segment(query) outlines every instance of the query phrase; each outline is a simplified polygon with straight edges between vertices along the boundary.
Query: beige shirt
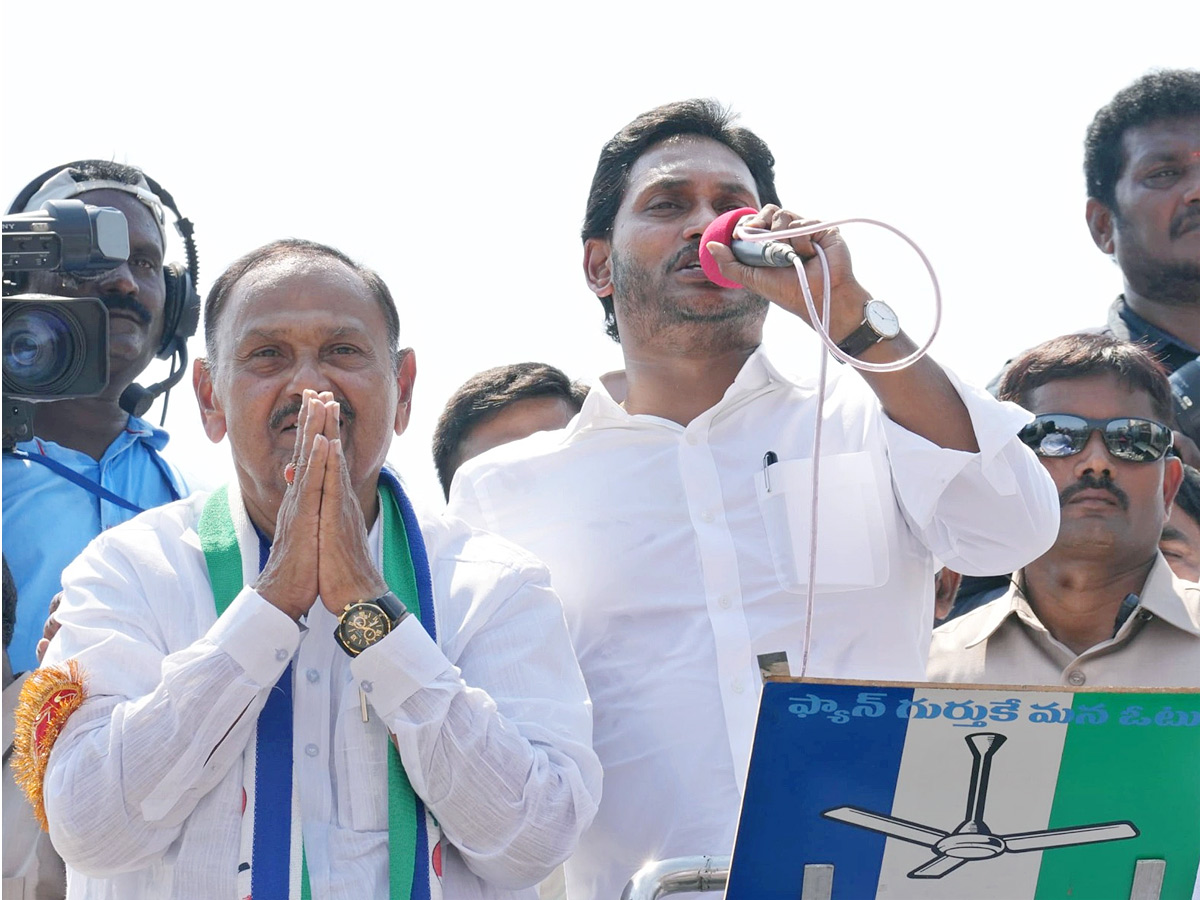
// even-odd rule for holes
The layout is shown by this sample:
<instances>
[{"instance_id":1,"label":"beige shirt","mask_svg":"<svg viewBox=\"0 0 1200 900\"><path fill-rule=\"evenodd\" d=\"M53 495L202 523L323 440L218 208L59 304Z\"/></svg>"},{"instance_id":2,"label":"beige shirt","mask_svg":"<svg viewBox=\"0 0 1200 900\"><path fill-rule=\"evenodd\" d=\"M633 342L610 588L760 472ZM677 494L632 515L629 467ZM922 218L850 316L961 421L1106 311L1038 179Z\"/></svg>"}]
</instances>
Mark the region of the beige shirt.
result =
<instances>
[{"instance_id":1,"label":"beige shirt","mask_svg":"<svg viewBox=\"0 0 1200 900\"><path fill-rule=\"evenodd\" d=\"M1038 619L1015 582L1005 595L934 630L927 672L929 680L940 682L1084 686L1175 687L1200 687L1200 584L1177 580L1160 552L1151 569L1136 608L1112 638L1078 654L1054 638Z\"/></svg>"}]
</instances>

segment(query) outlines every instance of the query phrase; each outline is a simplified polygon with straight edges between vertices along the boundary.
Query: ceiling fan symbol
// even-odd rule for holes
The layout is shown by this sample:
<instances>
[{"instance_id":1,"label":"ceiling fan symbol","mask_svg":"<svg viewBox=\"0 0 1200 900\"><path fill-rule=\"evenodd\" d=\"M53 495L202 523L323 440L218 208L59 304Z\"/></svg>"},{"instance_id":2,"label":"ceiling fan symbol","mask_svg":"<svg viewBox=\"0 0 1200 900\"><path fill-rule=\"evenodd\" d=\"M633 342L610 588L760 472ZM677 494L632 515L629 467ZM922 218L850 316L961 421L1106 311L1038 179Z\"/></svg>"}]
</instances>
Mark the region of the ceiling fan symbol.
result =
<instances>
[{"instance_id":1,"label":"ceiling fan symbol","mask_svg":"<svg viewBox=\"0 0 1200 900\"><path fill-rule=\"evenodd\" d=\"M1000 835L992 833L983 818L993 756L1006 741L1005 735L993 733L975 733L965 738L973 757L972 770L965 819L951 832L852 806L843 806L824 811L822 816L933 849L933 858L907 874L909 878L940 878L969 862L997 857L1005 853L1035 851L1133 838L1141 834L1131 821L1122 821Z\"/></svg>"}]
</instances>

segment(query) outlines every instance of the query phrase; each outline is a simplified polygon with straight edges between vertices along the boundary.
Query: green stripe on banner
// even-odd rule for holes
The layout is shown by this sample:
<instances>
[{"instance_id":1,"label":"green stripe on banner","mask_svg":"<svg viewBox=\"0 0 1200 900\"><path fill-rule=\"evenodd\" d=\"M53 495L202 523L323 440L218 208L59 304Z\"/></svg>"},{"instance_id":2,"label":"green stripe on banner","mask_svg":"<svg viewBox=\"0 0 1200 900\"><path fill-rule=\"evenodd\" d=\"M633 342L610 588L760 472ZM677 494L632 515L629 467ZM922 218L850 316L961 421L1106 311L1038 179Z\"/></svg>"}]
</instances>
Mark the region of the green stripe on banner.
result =
<instances>
[{"instance_id":1,"label":"green stripe on banner","mask_svg":"<svg viewBox=\"0 0 1200 900\"><path fill-rule=\"evenodd\" d=\"M1191 898L1200 852L1200 696L1193 694L1155 694L1090 693L1074 695L1076 718L1083 707L1102 707L1107 716L1103 723L1069 725L1049 824L1049 828L1063 828L1124 820L1131 821L1141 833L1137 838L1043 851L1035 900L1107 900L1128 897L1137 859L1166 859L1167 863L1162 898Z\"/></svg>"}]
</instances>

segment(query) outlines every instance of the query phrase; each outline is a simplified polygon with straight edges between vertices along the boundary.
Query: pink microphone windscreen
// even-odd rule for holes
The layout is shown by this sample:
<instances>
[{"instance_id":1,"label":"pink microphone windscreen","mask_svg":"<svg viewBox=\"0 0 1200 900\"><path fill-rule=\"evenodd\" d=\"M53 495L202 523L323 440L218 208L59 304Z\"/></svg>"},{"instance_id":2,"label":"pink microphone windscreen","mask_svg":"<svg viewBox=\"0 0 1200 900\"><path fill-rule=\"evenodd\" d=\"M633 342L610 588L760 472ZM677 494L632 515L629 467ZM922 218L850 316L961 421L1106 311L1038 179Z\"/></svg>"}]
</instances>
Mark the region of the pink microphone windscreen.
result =
<instances>
[{"instance_id":1,"label":"pink microphone windscreen","mask_svg":"<svg viewBox=\"0 0 1200 900\"><path fill-rule=\"evenodd\" d=\"M711 282L726 288L742 288L741 284L730 280L721 274L717 264L707 249L707 244L712 240L728 246L732 243L734 228L743 217L756 214L757 210L747 207L722 214L712 221L705 230L700 240L699 259L702 269Z\"/></svg>"}]
</instances>

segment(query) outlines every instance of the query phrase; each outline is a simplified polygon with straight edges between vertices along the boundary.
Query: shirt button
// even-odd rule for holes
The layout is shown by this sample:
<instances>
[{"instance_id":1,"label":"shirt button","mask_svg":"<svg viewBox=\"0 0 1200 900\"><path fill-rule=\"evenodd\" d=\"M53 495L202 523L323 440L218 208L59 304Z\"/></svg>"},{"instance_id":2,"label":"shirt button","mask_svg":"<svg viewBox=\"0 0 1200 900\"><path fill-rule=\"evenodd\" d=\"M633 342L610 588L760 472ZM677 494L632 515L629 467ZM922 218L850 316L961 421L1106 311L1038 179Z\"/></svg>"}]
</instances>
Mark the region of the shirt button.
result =
<instances>
[{"instance_id":1,"label":"shirt button","mask_svg":"<svg viewBox=\"0 0 1200 900\"><path fill-rule=\"evenodd\" d=\"M373 688L373 684L370 680L365 680L360 683L361 690L365 693L371 693Z\"/></svg>"},{"instance_id":2,"label":"shirt button","mask_svg":"<svg viewBox=\"0 0 1200 900\"><path fill-rule=\"evenodd\" d=\"M732 690L739 694L744 692L745 686L741 677L735 677L731 683Z\"/></svg>"},{"instance_id":3,"label":"shirt button","mask_svg":"<svg viewBox=\"0 0 1200 900\"><path fill-rule=\"evenodd\" d=\"M319 749L316 744L309 743L305 748L305 752L307 756L312 757L316 757L319 753Z\"/></svg>"},{"instance_id":4,"label":"shirt button","mask_svg":"<svg viewBox=\"0 0 1200 900\"><path fill-rule=\"evenodd\" d=\"M695 433L689 432L686 436L686 440L689 445L696 445L699 440L699 436Z\"/></svg>"},{"instance_id":5,"label":"shirt button","mask_svg":"<svg viewBox=\"0 0 1200 900\"><path fill-rule=\"evenodd\" d=\"M1068 676L1068 680L1070 684L1077 686L1083 685L1087 680L1084 672L1080 670L1073 670Z\"/></svg>"},{"instance_id":6,"label":"shirt button","mask_svg":"<svg viewBox=\"0 0 1200 900\"><path fill-rule=\"evenodd\" d=\"M318 670L314 668L309 668L306 672L306 677L309 683L315 684L320 681L320 674Z\"/></svg>"},{"instance_id":7,"label":"shirt button","mask_svg":"<svg viewBox=\"0 0 1200 900\"><path fill-rule=\"evenodd\" d=\"M276 660L281 662L287 659L289 655L287 651L282 648L278 648L275 652L275 656Z\"/></svg>"},{"instance_id":8,"label":"shirt button","mask_svg":"<svg viewBox=\"0 0 1200 900\"><path fill-rule=\"evenodd\" d=\"M701 520L706 523L710 523L713 522L715 517L713 512L710 510L704 510L700 515Z\"/></svg>"},{"instance_id":9,"label":"shirt button","mask_svg":"<svg viewBox=\"0 0 1200 900\"><path fill-rule=\"evenodd\" d=\"M732 602L731 597L727 594L722 594L718 599L718 603L721 608L726 609L730 607Z\"/></svg>"}]
</instances>

